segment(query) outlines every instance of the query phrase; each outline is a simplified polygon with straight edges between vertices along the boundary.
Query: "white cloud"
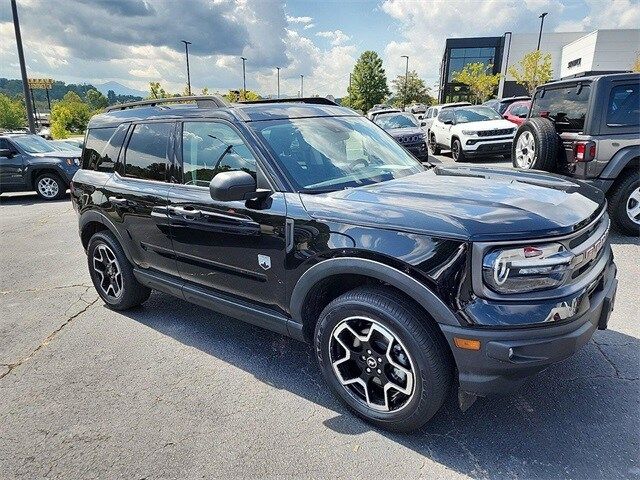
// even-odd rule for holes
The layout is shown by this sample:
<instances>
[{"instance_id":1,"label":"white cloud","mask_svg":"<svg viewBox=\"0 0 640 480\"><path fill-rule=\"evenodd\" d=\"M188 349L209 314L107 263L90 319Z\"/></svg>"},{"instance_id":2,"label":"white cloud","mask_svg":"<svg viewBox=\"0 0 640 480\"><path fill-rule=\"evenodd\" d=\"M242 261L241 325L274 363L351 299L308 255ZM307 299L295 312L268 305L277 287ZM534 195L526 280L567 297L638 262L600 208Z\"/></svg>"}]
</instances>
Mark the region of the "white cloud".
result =
<instances>
[{"instance_id":1,"label":"white cloud","mask_svg":"<svg viewBox=\"0 0 640 480\"><path fill-rule=\"evenodd\" d=\"M307 30L315 27L315 24L314 23L310 23L306 25L302 28L305 30Z\"/></svg>"},{"instance_id":2,"label":"white cloud","mask_svg":"<svg viewBox=\"0 0 640 480\"><path fill-rule=\"evenodd\" d=\"M301 24L307 24L312 22L314 18L307 16L296 16L298 17L286 15L286 20L288 23Z\"/></svg>"},{"instance_id":3,"label":"white cloud","mask_svg":"<svg viewBox=\"0 0 640 480\"><path fill-rule=\"evenodd\" d=\"M352 38L344 33L340 29L333 31L326 31L316 32L316 36L322 37L330 40L331 45L335 46L346 43L348 41Z\"/></svg>"}]
</instances>

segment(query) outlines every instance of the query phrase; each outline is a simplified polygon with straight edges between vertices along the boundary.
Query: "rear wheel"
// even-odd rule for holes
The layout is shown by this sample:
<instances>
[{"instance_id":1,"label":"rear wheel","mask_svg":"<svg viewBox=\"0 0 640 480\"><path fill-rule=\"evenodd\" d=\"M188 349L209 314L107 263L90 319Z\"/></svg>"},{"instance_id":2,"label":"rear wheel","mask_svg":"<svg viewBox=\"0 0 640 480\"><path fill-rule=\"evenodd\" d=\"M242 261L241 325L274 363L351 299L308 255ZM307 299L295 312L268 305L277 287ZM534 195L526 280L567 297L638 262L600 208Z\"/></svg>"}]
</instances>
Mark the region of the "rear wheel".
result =
<instances>
[{"instance_id":1,"label":"rear wheel","mask_svg":"<svg viewBox=\"0 0 640 480\"><path fill-rule=\"evenodd\" d=\"M613 187L609 195L609 213L614 224L623 232L629 235L640 236L640 177L637 173L629 172L619 179Z\"/></svg>"},{"instance_id":2,"label":"rear wheel","mask_svg":"<svg viewBox=\"0 0 640 480\"><path fill-rule=\"evenodd\" d=\"M451 151L452 153L452 157L455 162L462 162L466 161L466 157L460 141L459 139L455 138L452 143Z\"/></svg>"},{"instance_id":3,"label":"rear wheel","mask_svg":"<svg viewBox=\"0 0 640 480\"><path fill-rule=\"evenodd\" d=\"M35 184L37 194L42 198L46 200L53 200L61 198L66 194L66 186L59 176L53 173L44 173L37 177Z\"/></svg>"},{"instance_id":4,"label":"rear wheel","mask_svg":"<svg viewBox=\"0 0 640 480\"><path fill-rule=\"evenodd\" d=\"M89 271L94 287L104 302L111 308L115 310L125 310L140 305L149 298L151 290L138 282L133 273L133 268L120 244L110 232L103 231L95 234L90 239L87 250Z\"/></svg>"},{"instance_id":5,"label":"rear wheel","mask_svg":"<svg viewBox=\"0 0 640 480\"><path fill-rule=\"evenodd\" d=\"M346 293L331 302L323 311L316 326L315 341L316 354L323 376L336 395L358 415L379 427L399 431L409 431L422 427L439 409L448 395L453 378L453 369L446 342L422 312L405 302L399 301L396 294L382 288L362 287Z\"/></svg>"},{"instance_id":6,"label":"rear wheel","mask_svg":"<svg viewBox=\"0 0 640 480\"><path fill-rule=\"evenodd\" d=\"M514 167L522 169L535 169L549 171L553 171L556 164L559 138L552 122L545 118L532 118L520 126L513 140L511 157Z\"/></svg>"}]
</instances>

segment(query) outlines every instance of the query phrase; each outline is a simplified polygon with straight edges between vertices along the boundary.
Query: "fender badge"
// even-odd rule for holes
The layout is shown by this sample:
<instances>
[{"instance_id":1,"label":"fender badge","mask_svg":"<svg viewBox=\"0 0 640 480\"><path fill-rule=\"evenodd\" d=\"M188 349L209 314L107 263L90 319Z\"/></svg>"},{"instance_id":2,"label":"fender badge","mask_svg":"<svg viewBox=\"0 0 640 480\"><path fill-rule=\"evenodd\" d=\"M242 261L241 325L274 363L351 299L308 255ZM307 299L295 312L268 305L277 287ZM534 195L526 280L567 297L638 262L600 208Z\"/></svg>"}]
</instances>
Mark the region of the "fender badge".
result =
<instances>
[{"instance_id":1,"label":"fender badge","mask_svg":"<svg viewBox=\"0 0 640 480\"><path fill-rule=\"evenodd\" d=\"M262 269L267 270L271 268L271 260L269 256L259 254L258 257L258 263Z\"/></svg>"}]
</instances>

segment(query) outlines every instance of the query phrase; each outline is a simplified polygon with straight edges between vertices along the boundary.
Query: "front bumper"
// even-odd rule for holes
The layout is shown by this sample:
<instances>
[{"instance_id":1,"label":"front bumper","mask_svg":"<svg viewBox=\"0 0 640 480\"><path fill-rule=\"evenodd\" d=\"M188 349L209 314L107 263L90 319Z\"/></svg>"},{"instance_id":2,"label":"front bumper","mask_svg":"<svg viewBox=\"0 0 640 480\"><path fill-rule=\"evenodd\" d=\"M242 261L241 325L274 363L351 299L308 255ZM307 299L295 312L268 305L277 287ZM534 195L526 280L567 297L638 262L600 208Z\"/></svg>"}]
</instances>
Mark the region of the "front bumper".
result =
<instances>
[{"instance_id":1,"label":"front bumper","mask_svg":"<svg viewBox=\"0 0 640 480\"><path fill-rule=\"evenodd\" d=\"M512 138L489 139L483 138L473 138L465 141L463 148L465 155L470 157L475 156L510 154L512 146Z\"/></svg>"},{"instance_id":2,"label":"front bumper","mask_svg":"<svg viewBox=\"0 0 640 480\"><path fill-rule=\"evenodd\" d=\"M458 327L440 324L441 328L453 352L459 374L460 390L474 395L483 396L508 392L518 387L530 376L557 362L566 359L588 342L597 328L602 330L606 329L610 313L613 308L617 286L615 263L609 262L597 286L588 295L588 308L566 323L560 322L556 325L527 328L492 329L482 328ZM455 346L454 338L479 340L481 347L477 351L461 349Z\"/></svg>"},{"instance_id":3,"label":"front bumper","mask_svg":"<svg viewBox=\"0 0 640 480\"><path fill-rule=\"evenodd\" d=\"M408 144L410 145L403 144L404 148L414 155L416 157L420 159L427 159L428 155L428 149L426 144L423 140L422 142L414 144Z\"/></svg>"}]
</instances>

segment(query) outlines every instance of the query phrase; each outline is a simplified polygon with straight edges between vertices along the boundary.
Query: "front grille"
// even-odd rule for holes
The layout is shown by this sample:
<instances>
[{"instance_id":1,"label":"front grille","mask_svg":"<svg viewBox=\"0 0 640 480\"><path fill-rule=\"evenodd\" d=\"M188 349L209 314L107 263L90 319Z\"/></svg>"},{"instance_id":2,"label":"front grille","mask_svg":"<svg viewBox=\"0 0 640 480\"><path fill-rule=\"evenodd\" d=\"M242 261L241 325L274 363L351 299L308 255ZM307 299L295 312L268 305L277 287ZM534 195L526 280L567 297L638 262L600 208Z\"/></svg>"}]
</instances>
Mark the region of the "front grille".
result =
<instances>
[{"instance_id":1,"label":"front grille","mask_svg":"<svg viewBox=\"0 0 640 480\"><path fill-rule=\"evenodd\" d=\"M424 138L423 137L422 135L410 135L412 136L407 136L399 137L398 140L401 143L415 143L420 141Z\"/></svg>"},{"instance_id":2,"label":"front grille","mask_svg":"<svg viewBox=\"0 0 640 480\"><path fill-rule=\"evenodd\" d=\"M494 136L505 135L513 133L516 130L513 128L508 128L506 129L498 129L482 131L478 131L478 136L483 137Z\"/></svg>"},{"instance_id":3,"label":"front grille","mask_svg":"<svg viewBox=\"0 0 640 480\"><path fill-rule=\"evenodd\" d=\"M594 222L576 235L562 242L575 256L570 274L569 283L573 283L578 281L585 275L592 270L607 250L607 240L609 232L610 221L606 212L602 212L604 213Z\"/></svg>"}]
</instances>

